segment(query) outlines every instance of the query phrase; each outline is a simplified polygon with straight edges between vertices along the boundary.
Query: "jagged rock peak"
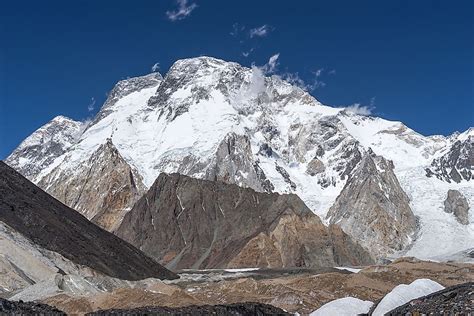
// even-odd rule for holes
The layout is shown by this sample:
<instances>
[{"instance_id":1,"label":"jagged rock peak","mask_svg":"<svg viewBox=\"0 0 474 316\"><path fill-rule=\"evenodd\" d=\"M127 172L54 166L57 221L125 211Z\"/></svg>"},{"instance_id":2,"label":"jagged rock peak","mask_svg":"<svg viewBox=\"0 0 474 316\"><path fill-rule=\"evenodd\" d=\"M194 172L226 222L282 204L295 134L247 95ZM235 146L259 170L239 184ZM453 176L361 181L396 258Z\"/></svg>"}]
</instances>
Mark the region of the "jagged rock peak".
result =
<instances>
[{"instance_id":1,"label":"jagged rock peak","mask_svg":"<svg viewBox=\"0 0 474 316\"><path fill-rule=\"evenodd\" d=\"M374 154L370 149L364 155L361 161L337 198L335 203L327 213L331 223L337 223L348 235L357 240L376 258L382 258L404 249L410 245L417 228L416 219L409 205L409 198L401 187L393 171L394 167L392 162Z\"/></svg>"}]
</instances>

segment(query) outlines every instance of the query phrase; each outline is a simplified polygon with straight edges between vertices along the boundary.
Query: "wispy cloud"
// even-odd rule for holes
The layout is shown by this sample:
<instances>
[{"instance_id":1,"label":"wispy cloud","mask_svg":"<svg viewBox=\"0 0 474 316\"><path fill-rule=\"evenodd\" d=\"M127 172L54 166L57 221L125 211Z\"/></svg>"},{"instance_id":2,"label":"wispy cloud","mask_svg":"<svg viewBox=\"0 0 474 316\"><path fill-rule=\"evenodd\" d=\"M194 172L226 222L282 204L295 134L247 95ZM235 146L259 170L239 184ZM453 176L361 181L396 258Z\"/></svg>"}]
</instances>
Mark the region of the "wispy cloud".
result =
<instances>
[{"instance_id":1,"label":"wispy cloud","mask_svg":"<svg viewBox=\"0 0 474 316\"><path fill-rule=\"evenodd\" d=\"M151 68L152 72L156 72L159 71L160 67L160 63L158 62L156 62Z\"/></svg>"},{"instance_id":2,"label":"wispy cloud","mask_svg":"<svg viewBox=\"0 0 474 316\"><path fill-rule=\"evenodd\" d=\"M371 115L374 108L373 106L364 106L359 103L355 103L351 105L344 108L347 111L356 114L366 116Z\"/></svg>"},{"instance_id":3,"label":"wispy cloud","mask_svg":"<svg viewBox=\"0 0 474 316\"><path fill-rule=\"evenodd\" d=\"M95 107L96 101L94 97L91 97L90 103L88 104L87 108L89 112L90 112L94 111Z\"/></svg>"},{"instance_id":4,"label":"wispy cloud","mask_svg":"<svg viewBox=\"0 0 474 316\"><path fill-rule=\"evenodd\" d=\"M262 67L262 71L266 74L271 74L275 72L279 64L278 60L280 55L281 54L277 53L275 54L269 58L269 61Z\"/></svg>"},{"instance_id":5,"label":"wispy cloud","mask_svg":"<svg viewBox=\"0 0 474 316\"><path fill-rule=\"evenodd\" d=\"M320 78L323 74L324 69L322 68L312 72L311 71L312 77L309 82L301 78L298 72L294 73L287 72L282 74L281 78L286 81L293 85L295 85L304 90L310 92L322 87L326 86L326 83L321 80Z\"/></svg>"},{"instance_id":6,"label":"wispy cloud","mask_svg":"<svg viewBox=\"0 0 474 316\"><path fill-rule=\"evenodd\" d=\"M328 74L331 75L336 75L336 71L337 70L333 69L329 71Z\"/></svg>"},{"instance_id":7,"label":"wispy cloud","mask_svg":"<svg viewBox=\"0 0 474 316\"><path fill-rule=\"evenodd\" d=\"M230 33L231 36L235 37L239 36L239 34L245 30L245 26L238 23L234 23L232 26L232 31Z\"/></svg>"},{"instance_id":8,"label":"wispy cloud","mask_svg":"<svg viewBox=\"0 0 474 316\"><path fill-rule=\"evenodd\" d=\"M191 2L187 0L176 0L178 7L176 10L171 11L167 11L166 14L169 20L174 21L172 22L184 19L191 15L192 11L197 8L197 4Z\"/></svg>"},{"instance_id":9,"label":"wispy cloud","mask_svg":"<svg viewBox=\"0 0 474 316\"><path fill-rule=\"evenodd\" d=\"M267 24L251 29L250 28L249 34L250 38L259 37L264 37L268 35L271 31L271 27L268 25Z\"/></svg>"}]
</instances>

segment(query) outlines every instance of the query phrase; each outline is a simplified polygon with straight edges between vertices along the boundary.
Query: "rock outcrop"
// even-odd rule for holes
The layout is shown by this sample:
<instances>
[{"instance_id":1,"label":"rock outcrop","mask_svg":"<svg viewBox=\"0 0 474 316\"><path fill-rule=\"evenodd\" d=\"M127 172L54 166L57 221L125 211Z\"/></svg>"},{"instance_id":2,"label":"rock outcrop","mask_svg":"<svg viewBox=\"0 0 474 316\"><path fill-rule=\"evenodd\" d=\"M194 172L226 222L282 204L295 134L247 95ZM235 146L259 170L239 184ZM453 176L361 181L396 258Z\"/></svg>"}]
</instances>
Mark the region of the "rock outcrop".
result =
<instances>
[{"instance_id":1,"label":"rock outcrop","mask_svg":"<svg viewBox=\"0 0 474 316\"><path fill-rule=\"evenodd\" d=\"M464 139L456 140L445 154L440 157L433 160L430 167L426 169L427 176L435 176L439 179L448 182L452 181L458 183L462 181L469 181L474 178L474 135L470 135L468 134ZM472 134L473 128L469 132Z\"/></svg>"},{"instance_id":2,"label":"rock outcrop","mask_svg":"<svg viewBox=\"0 0 474 316\"><path fill-rule=\"evenodd\" d=\"M370 150L364 156L354 172L350 177L328 214L331 223L340 225L343 230L355 240L359 241L362 246L369 251L374 258L382 258L395 252L405 249L411 242L417 228L416 219L409 205L409 198L402 189L393 171L394 167L392 162L374 154Z\"/></svg>"},{"instance_id":3,"label":"rock outcrop","mask_svg":"<svg viewBox=\"0 0 474 316\"><path fill-rule=\"evenodd\" d=\"M22 235L25 239L30 241L41 251L47 250L65 258L78 265L84 266L112 277L130 280L142 279L152 277L166 279L172 279L178 276L163 267L131 245L110 233L93 224L84 217L74 210L69 208L40 189L4 163L0 161L0 222L9 227L16 234ZM2 237L0 246L4 247L8 241ZM13 245L22 248L25 243L15 244ZM21 252L15 255L21 256Z\"/></svg>"},{"instance_id":4,"label":"rock outcrop","mask_svg":"<svg viewBox=\"0 0 474 316\"><path fill-rule=\"evenodd\" d=\"M317 216L312 213L296 195L282 195L275 193L261 193L254 190L220 182L196 179L177 174L161 174L150 189L125 216L116 234L168 267L173 269L192 268L259 267L301 267L347 265L354 265L371 262L369 255L364 251L337 227L326 228Z\"/></svg>"},{"instance_id":5,"label":"rock outcrop","mask_svg":"<svg viewBox=\"0 0 474 316\"><path fill-rule=\"evenodd\" d=\"M458 222L464 225L469 225L469 211L470 207L468 202L466 198L462 194L462 193L456 190L449 190L447 194L446 200L444 202L444 211L448 213L452 213L456 218Z\"/></svg>"},{"instance_id":6,"label":"rock outcrop","mask_svg":"<svg viewBox=\"0 0 474 316\"><path fill-rule=\"evenodd\" d=\"M110 139L107 139L106 143L100 146L85 163L75 170L68 172L60 168L56 168L39 182L39 186L46 188L49 193L70 207L78 211L96 224L109 231L116 229L125 214L145 191L141 176L125 161Z\"/></svg>"}]
</instances>

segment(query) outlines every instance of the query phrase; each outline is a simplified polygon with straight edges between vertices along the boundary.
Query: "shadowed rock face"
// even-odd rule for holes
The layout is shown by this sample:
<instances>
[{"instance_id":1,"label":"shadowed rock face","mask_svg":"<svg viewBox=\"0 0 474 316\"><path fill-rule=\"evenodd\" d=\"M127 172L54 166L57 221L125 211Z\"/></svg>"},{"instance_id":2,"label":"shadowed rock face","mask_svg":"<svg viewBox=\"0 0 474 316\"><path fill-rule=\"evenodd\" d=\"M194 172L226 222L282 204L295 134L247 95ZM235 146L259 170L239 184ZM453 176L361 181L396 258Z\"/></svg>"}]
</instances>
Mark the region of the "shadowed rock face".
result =
<instances>
[{"instance_id":1,"label":"shadowed rock face","mask_svg":"<svg viewBox=\"0 0 474 316\"><path fill-rule=\"evenodd\" d=\"M374 258L381 258L396 251L402 250L410 244L411 238L416 233L416 219L409 205L409 198L402 189L393 171L394 167L391 162L369 151L363 158L354 173L349 179L335 203L329 210L328 217L331 223L338 223L345 232L354 239L359 241L362 246L369 250Z\"/></svg>"},{"instance_id":2,"label":"shadowed rock face","mask_svg":"<svg viewBox=\"0 0 474 316\"><path fill-rule=\"evenodd\" d=\"M456 218L461 224L465 225L469 225L469 216L468 212L470 207L467 200L459 191L455 190L449 190L447 194L447 198L444 202L444 207L445 212L449 213L453 213Z\"/></svg>"},{"instance_id":3,"label":"shadowed rock face","mask_svg":"<svg viewBox=\"0 0 474 316\"><path fill-rule=\"evenodd\" d=\"M111 315L148 315L152 314L157 315L216 315L216 316L220 315L224 316L231 315L239 316L264 315L292 315L279 308L270 305L259 303L235 303L237 304L221 305L212 305L190 306L176 308L164 307L144 307L126 310L127 309L117 310L102 310L86 314L90 316Z\"/></svg>"},{"instance_id":4,"label":"shadowed rock face","mask_svg":"<svg viewBox=\"0 0 474 316\"><path fill-rule=\"evenodd\" d=\"M172 279L178 277L164 268L134 247L90 222L77 212L69 208L40 189L4 163L0 161L0 221L7 225L39 246L48 250L56 252L73 262L90 268L113 277L130 280L144 279L150 277L165 279Z\"/></svg>"},{"instance_id":5,"label":"shadowed rock face","mask_svg":"<svg viewBox=\"0 0 474 316\"><path fill-rule=\"evenodd\" d=\"M219 182L196 179L177 174L161 174L150 189L126 215L116 234L168 267L176 269L187 268L262 267L303 267L369 263L371 260L368 254L337 227L326 228L317 216L312 213L297 195L280 195L276 193L261 193L253 190Z\"/></svg>"}]
</instances>

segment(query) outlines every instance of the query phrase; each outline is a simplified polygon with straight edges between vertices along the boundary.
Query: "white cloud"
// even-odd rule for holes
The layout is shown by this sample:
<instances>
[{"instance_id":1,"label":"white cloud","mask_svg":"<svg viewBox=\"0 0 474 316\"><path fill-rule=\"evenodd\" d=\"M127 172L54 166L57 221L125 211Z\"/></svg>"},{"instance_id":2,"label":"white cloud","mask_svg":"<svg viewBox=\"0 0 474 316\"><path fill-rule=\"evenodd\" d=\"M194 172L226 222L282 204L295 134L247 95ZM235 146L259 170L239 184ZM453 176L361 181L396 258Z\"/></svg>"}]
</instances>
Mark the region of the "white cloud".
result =
<instances>
[{"instance_id":1,"label":"white cloud","mask_svg":"<svg viewBox=\"0 0 474 316\"><path fill-rule=\"evenodd\" d=\"M336 75L336 71L337 70L333 69L327 73L330 75Z\"/></svg>"},{"instance_id":2,"label":"white cloud","mask_svg":"<svg viewBox=\"0 0 474 316\"><path fill-rule=\"evenodd\" d=\"M368 106L363 106L359 103L353 103L355 104L345 107L344 109L349 112L360 115L367 116L372 114L372 110L375 108Z\"/></svg>"},{"instance_id":3,"label":"white cloud","mask_svg":"<svg viewBox=\"0 0 474 316\"><path fill-rule=\"evenodd\" d=\"M196 3L192 3L187 0L176 0L178 7L176 10L172 11L167 11L166 14L169 20L174 21L181 20L186 18L191 15L192 11L197 8L197 4Z\"/></svg>"},{"instance_id":4,"label":"white cloud","mask_svg":"<svg viewBox=\"0 0 474 316\"><path fill-rule=\"evenodd\" d=\"M278 53L276 53L276 54L270 57L268 62L263 66L262 65L261 69L264 74L271 74L275 72L277 67L279 66L278 59L280 54Z\"/></svg>"},{"instance_id":5,"label":"white cloud","mask_svg":"<svg viewBox=\"0 0 474 316\"><path fill-rule=\"evenodd\" d=\"M152 72L156 72L159 71L160 67L160 63L158 62L156 62L152 67L152 69L151 67Z\"/></svg>"},{"instance_id":6,"label":"white cloud","mask_svg":"<svg viewBox=\"0 0 474 316\"><path fill-rule=\"evenodd\" d=\"M250 38L259 37L265 37L271 30L270 26L265 24L259 27L251 29L249 32Z\"/></svg>"},{"instance_id":7,"label":"white cloud","mask_svg":"<svg viewBox=\"0 0 474 316\"><path fill-rule=\"evenodd\" d=\"M90 103L89 103L87 108L89 112L92 112L95 108L96 101L94 97L92 97L90 101Z\"/></svg>"}]
</instances>

